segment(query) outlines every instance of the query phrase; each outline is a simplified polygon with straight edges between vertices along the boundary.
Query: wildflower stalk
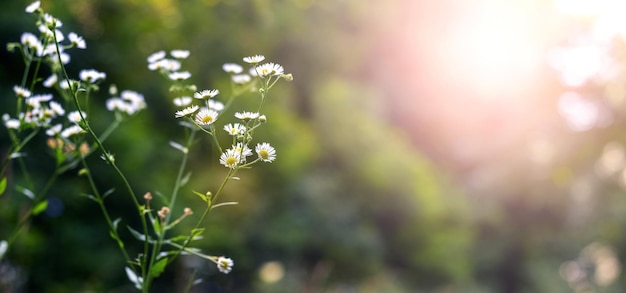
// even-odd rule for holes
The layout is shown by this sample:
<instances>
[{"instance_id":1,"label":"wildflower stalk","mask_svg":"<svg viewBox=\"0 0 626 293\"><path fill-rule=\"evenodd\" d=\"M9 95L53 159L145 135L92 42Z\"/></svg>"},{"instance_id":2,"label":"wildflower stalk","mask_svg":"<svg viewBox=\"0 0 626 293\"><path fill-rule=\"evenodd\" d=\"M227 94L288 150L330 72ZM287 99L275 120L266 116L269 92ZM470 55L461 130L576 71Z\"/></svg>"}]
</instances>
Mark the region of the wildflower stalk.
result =
<instances>
[{"instance_id":1,"label":"wildflower stalk","mask_svg":"<svg viewBox=\"0 0 626 293\"><path fill-rule=\"evenodd\" d=\"M214 203L218 200L219 196L229 180L233 178L235 173L237 169L230 169L227 175L220 185L215 194L207 200L207 205L201 217L199 218L187 239L180 245L173 243L169 243L178 248L174 255L168 260L168 264L172 262L182 251L186 250L189 244L193 239L196 235L193 233L198 229L205 219L210 211L212 210Z\"/></svg>"},{"instance_id":2,"label":"wildflower stalk","mask_svg":"<svg viewBox=\"0 0 626 293\"><path fill-rule=\"evenodd\" d=\"M75 106L81 118L82 126L90 135L93 138L97 145L101 149L104 158L114 169L123 182L124 185L140 216L144 235L148 235L148 230L146 220L143 214L141 207L135 194L126 177L116 164L111 154L107 151L102 142L94 132L85 119L83 112L79 103L76 91L70 82L69 76L62 62L59 47L59 43L56 35L56 31L52 29L57 54L57 58L66 81ZM148 241L144 241L144 256L147 256L149 251L149 245ZM142 265L142 274L146 273L143 266ZM94 192L97 192L96 186L91 186L94 188Z\"/></svg>"},{"instance_id":3,"label":"wildflower stalk","mask_svg":"<svg viewBox=\"0 0 626 293\"><path fill-rule=\"evenodd\" d=\"M81 154L80 159L81 163L86 172L84 172L87 177L90 186L94 194L93 200L98 204L109 227L110 233L118 245L127 263L131 263L131 259L128 254L124 247L124 244L119 235L117 231L117 227L112 220L104 203L104 198L98 190L93 179L91 172L85 158Z\"/></svg>"},{"instance_id":4,"label":"wildflower stalk","mask_svg":"<svg viewBox=\"0 0 626 293\"><path fill-rule=\"evenodd\" d=\"M165 238L167 227L172 213L168 213L166 216L163 227L161 227L161 232L157 233L158 239L153 248L149 262L147 262L148 268L142 275L144 280L143 287L143 292L148 292L149 289L154 277L151 273L153 267L156 262L156 258L160 251ZM189 156L187 151L184 151L178 171L168 209L173 210L176 202L178 193L180 189L184 173ZM184 148L188 150L193 142L197 131L194 127L190 133Z\"/></svg>"}]
</instances>

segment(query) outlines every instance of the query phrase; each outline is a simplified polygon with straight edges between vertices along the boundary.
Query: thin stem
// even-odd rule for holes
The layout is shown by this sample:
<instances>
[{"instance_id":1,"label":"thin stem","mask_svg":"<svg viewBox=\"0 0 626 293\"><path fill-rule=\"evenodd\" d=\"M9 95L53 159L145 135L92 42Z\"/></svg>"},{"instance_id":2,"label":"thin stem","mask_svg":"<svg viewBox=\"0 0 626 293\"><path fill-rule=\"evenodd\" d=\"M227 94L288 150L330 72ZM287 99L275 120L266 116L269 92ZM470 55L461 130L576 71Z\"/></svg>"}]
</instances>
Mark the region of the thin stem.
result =
<instances>
[{"instance_id":1,"label":"thin stem","mask_svg":"<svg viewBox=\"0 0 626 293\"><path fill-rule=\"evenodd\" d=\"M69 77L60 57L59 46L55 30L52 30L57 53L57 58L61 67L64 76L68 85L68 87L75 105L77 109L85 128L102 151L105 159L114 169L123 182L139 214L142 224L144 235L148 236L148 230L145 216L142 211L141 206L125 175L123 173L116 165L113 158L103 145L101 141L86 121L80 106L76 92L69 80ZM144 257L148 255L149 251L149 244L146 238L144 242ZM145 270L143 265L142 268L142 274L145 281Z\"/></svg>"},{"instance_id":2,"label":"thin stem","mask_svg":"<svg viewBox=\"0 0 626 293\"><path fill-rule=\"evenodd\" d=\"M168 224L171 216L171 212L166 215L166 217L163 226L160 233L158 233L158 240L153 249L150 260L148 270L148 275L144 277L144 288L149 288L151 284L153 278L151 274L149 273L156 261L156 258L161 249L165 236ZM176 179L174 188L172 192L172 196L170 200L169 207L170 211L173 211L177 198L178 193L180 189L183 176L189 156L188 151L183 153L183 155ZM192 129L190 134L187 140L185 147L188 150L193 142L197 129Z\"/></svg>"},{"instance_id":3,"label":"thin stem","mask_svg":"<svg viewBox=\"0 0 626 293\"><path fill-rule=\"evenodd\" d=\"M227 175L220 185L214 196L210 200L205 210L200 218L197 222L192 231L183 244L179 249L173 256L168 259L168 264L172 262L182 251L186 249L189 244L193 239L194 235L193 231L196 231L200 226L204 220L207 216L213 205L217 200L219 196L229 180L233 177L237 169L230 169Z\"/></svg>"},{"instance_id":4,"label":"thin stem","mask_svg":"<svg viewBox=\"0 0 626 293\"><path fill-rule=\"evenodd\" d=\"M104 199L98 190L96 186L90 170L83 156L79 154L82 165L87 170L86 175L88 179L89 184L93 192L95 197L94 201L98 204L104 216L110 231L115 238L117 244L125 258L127 263L131 263L131 259L127 252L124 248L124 245L121 239L104 203Z\"/></svg>"}]
</instances>

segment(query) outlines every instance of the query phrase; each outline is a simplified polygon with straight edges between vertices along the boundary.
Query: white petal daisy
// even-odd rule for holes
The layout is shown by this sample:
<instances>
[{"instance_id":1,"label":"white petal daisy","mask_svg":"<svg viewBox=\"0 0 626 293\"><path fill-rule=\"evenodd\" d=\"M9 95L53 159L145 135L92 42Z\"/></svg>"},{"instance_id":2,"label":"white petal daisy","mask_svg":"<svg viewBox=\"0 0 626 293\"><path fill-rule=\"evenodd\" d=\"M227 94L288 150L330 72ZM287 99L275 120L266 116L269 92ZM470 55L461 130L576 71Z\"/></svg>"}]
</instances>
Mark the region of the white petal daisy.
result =
<instances>
[{"instance_id":1,"label":"white petal daisy","mask_svg":"<svg viewBox=\"0 0 626 293\"><path fill-rule=\"evenodd\" d=\"M172 57L176 58L177 59L185 59L190 55L190 51L186 50L172 50L170 53Z\"/></svg>"},{"instance_id":2,"label":"white petal daisy","mask_svg":"<svg viewBox=\"0 0 626 293\"><path fill-rule=\"evenodd\" d=\"M271 162L275 160L276 158L276 152L274 148L268 143L260 143L262 144L257 144L256 149L255 147L256 152L261 160L265 162Z\"/></svg>"},{"instance_id":3,"label":"white petal daisy","mask_svg":"<svg viewBox=\"0 0 626 293\"><path fill-rule=\"evenodd\" d=\"M226 125L225 124L224 129L229 135L234 136L241 135L245 133L246 129L246 127L239 123L230 124L230 123Z\"/></svg>"},{"instance_id":4,"label":"white petal daisy","mask_svg":"<svg viewBox=\"0 0 626 293\"><path fill-rule=\"evenodd\" d=\"M217 111L210 109L203 108L201 111L196 114L195 120L197 124L202 125L209 125L216 121L218 115L219 115Z\"/></svg>"},{"instance_id":5,"label":"white petal daisy","mask_svg":"<svg viewBox=\"0 0 626 293\"><path fill-rule=\"evenodd\" d=\"M148 63L154 63L163 59L166 55L165 51L159 51L150 55L147 59Z\"/></svg>"},{"instance_id":6,"label":"white petal daisy","mask_svg":"<svg viewBox=\"0 0 626 293\"><path fill-rule=\"evenodd\" d=\"M266 58L262 55L256 55L254 56L244 57L243 60L244 62L252 64L256 64L264 60Z\"/></svg>"},{"instance_id":7,"label":"white petal daisy","mask_svg":"<svg viewBox=\"0 0 626 293\"><path fill-rule=\"evenodd\" d=\"M179 118L190 115L196 112L199 108L199 106L195 105L194 105L181 110L176 112L175 114L176 118Z\"/></svg>"},{"instance_id":8,"label":"white petal daisy","mask_svg":"<svg viewBox=\"0 0 626 293\"><path fill-rule=\"evenodd\" d=\"M50 109L57 115L61 116L65 114L65 111L63 107L58 102L54 101L50 101L49 104Z\"/></svg>"},{"instance_id":9,"label":"white petal daisy","mask_svg":"<svg viewBox=\"0 0 626 293\"><path fill-rule=\"evenodd\" d=\"M244 145L244 144L240 142L238 143L232 147L232 150L239 153L240 155L240 163L243 164L247 161L246 160L247 157L252 155L253 154L251 149L246 145Z\"/></svg>"},{"instance_id":10,"label":"white petal daisy","mask_svg":"<svg viewBox=\"0 0 626 293\"><path fill-rule=\"evenodd\" d=\"M233 266L234 266L234 261L233 263L232 259L223 257L219 257L217 260L217 266L219 271L225 274L227 274L231 271Z\"/></svg>"},{"instance_id":11,"label":"white petal daisy","mask_svg":"<svg viewBox=\"0 0 626 293\"><path fill-rule=\"evenodd\" d=\"M61 132L61 136L65 138L67 138L81 133L85 132L80 126L76 125L73 125L65 129Z\"/></svg>"},{"instance_id":12,"label":"white petal daisy","mask_svg":"<svg viewBox=\"0 0 626 293\"><path fill-rule=\"evenodd\" d=\"M36 1L30 4L26 7L25 12L29 13L33 13L34 12L38 9L40 8L40 1Z\"/></svg>"},{"instance_id":13,"label":"white petal daisy","mask_svg":"<svg viewBox=\"0 0 626 293\"><path fill-rule=\"evenodd\" d=\"M71 111L67 116L69 121L73 123L77 123L80 121L81 121L81 113L78 112L80 111ZM82 117L85 117L86 119L86 115L83 111L82 113Z\"/></svg>"},{"instance_id":14,"label":"white petal daisy","mask_svg":"<svg viewBox=\"0 0 626 293\"><path fill-rule=\"evenodd\" d=\"M53 86L58 80L58 78L56 74L53 74L47 78L43 83L43 86L49 88Z\"/></svg>"},{"instance_id":15,"label":"white petal daisy","mask_svg":"<svg viewBox=\"0 0 626 293\"><path fill-rule=\"evenodd\" d=\"M203 99L209 97L207 98L212 98L216 96L220 93L219 90L215 89L211 89L213 90L205 90L198 92L194 93L194 98L199 99Z\"/></svg>"},{"instance_id":16,"label":"white petal daisy","mask_svg":"<svg viewBox=\"0 0 626 293\"><path fill-rule=\"evenodd\" d=\"M70 43L80 49L84 49L86 48L86 44L84 39L73 32L71 32L68 36Z\"/></svg>"},{"instance_id":17,"label":"white petal daisy","mask_svg":"<svg viewBox=\"0 0 626 293\"><path fill-rule=\"evenodd\" d=\"M79 73L80 80L91 83L95 83L106 78L106 74L102 72L99 72L93 69L90 69L86 70L81 70Z\"/></svg>"},{"instance_id":18,"label":"white petal daisy","mask_svg":"<svg viewBox=\"0 0 626 293\"><path fill-rule=\"evenodd\" d=\"M240 157L240 152L238 152L232 149L229 149L220 155L220 163L226 167L233 169L237 167L240 161L241 155Z\"/></svg>"},{"instance_id":19,"label":"white petal daisy","mask_svg":"<svg viewBox=\"0 0 626 293\"><path fill-rule=\"evenodd\" d=\"M237 84L243 84L247 83L251 81L251 76L247 74L236 74L231 77L232 81Z\"/></svg>"},{"instance_id":20,"label":"white petal daisy","mask_svg":"<svg viewBox=\"0 0 626 293\"><path fill-rule=\"evenodd\" d=\"M243 71L243 67L241 65L234 63L224 63L222 67L223 70L228 73L239 74Z\"/></svg>"},{"instance_id":21,"label":"white petal daisy","mask_svg":"<svg viewBox=\"0 0 626 293\"><path fill-rule=\"evenodd\" d=\"M9 129L19 129L20 125L20 121L16 119L8 119L4 121L5 127Z\"/></svg>"},{"instance_id":22,"label":"white petal daisy","mask_svg":"<svg viewBox=\"0 0 626 293\"><path fill-rule=\"evenodd\" d=\"M209 101L208 99L208 108L211 109L218 111L218 112L223 110L225 108L224 104L218 101L210 99Z\"/></svg>"},{"instance_id":23,"label":"white petal daisy","mask_svg":"<svg viewBox=\"0 0 626 293\"><path fill-rule=\"evenodd\" d=\"M188 96L181 96L183 97L178 97L173 100L174 105L178 106L179 107L184 107L190 105L192 101L192 98Z\"/></svg>"},{"instance_id":24,"label":"white petal daisy","mask_svg":"<svg viewBox=\"0 0 626 293\"><path fill-rule=\"evenodd\" d=\"M265 63L256 67L256 70L259 76L262 77L280 75L284 73L284 70L282 66L278 64L273 63L269 62L271 63Z\"/></svg>"},{"instance_id":25,"label":"white petal daisy","mask_svg":"<svg viewBox=\"0 0 626 293\"><path fill-rule=\"evenodd\" d=\"M259 113L257 112L237 112L233 115L237 118L242 120L247 121L258 118L259 117Z\"/></svg>"},{"instance_id":26,"label":"white petal daisy","mask_svg":"<svg viewBox=\"0 0 626 293\"><path fill-rule=\"evenodd\" d=\"M18 86L14 86L13 89L16 95L21 98L25 98L30 97L31 93L30 91L24 88Z\"/></svg>"},{"instance_id":27,"label":"white petal daisy","mask_svg":"<svg viewBox=\"0 0 626 293\"><path fill-rule=\"evenodd\" d=\"M169 74L168 77L172 80L185 80L191 77L191 73L187 71L182 71L184 72L174 72Z\"/></svg>"}]
</instances>

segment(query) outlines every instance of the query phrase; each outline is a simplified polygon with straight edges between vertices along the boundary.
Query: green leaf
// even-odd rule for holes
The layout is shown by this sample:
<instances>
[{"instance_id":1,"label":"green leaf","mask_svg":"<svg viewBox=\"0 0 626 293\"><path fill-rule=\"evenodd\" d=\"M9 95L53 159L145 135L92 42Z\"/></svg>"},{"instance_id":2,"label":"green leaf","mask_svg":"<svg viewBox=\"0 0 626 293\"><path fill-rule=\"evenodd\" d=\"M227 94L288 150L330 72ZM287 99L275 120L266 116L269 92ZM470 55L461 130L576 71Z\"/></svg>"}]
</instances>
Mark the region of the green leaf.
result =
<instances>
[{"instance_id":1,"label":"green leaf","mask_svg":"<svg viewBox=\"0 0 626 293\"><path fill-rule=\"evenodd\" d=\"M169 239L167 239L167 241L172 242L184 241L185 240L189 237L185 235L179 235L174 237L173 237Z\"/></svg>"},{"instance_id":2,"label":"green leaf","mask_svg":"<svg viewBox=\"0 0 626 293\"><path fill-rule=\"evenodd\" d=\"M119 224L122 219L120 218L118 218L114 220L112 224L115 231L117 231L118 224Z\"/></svg>"},{"instance_id":3,"label":"green leaf","mask_svg":"<svg viewBox=\"0 0 626 293\"><path fill-rule=\"evenodd\" d=\"M206 195L196 191L193 191L193 193L201 198L204 202L208 202L208 197Z\"/></svg>"},{"instance_id":4,"label":"green leaf","mask_svg":"<svg viewBox=\"0 0 626 293\"><path fill-rule=\"evenodd\" d=\"M181 187L186 185L188 183L192 173L190 172L188 172L181 180L180 185Z\"/></svg>"},{"instance_id":5,"label":"green leaf","mask_svg":"<svg viewBox=\"0 0 626 293\"><path fill-rule=\"evenodd\" d=\"M139 240L144 241L151 241L151 239L145 235L135 230L129 226L127 226L127 227L133 236Z\"/></svg>"},{"instance_id":6,"label":"green leaf","mask_svg":"<svg viewBox=\"0 0 626 293\"><path fill-rule=\"evenodd\" d=\"M113 193L114 193L115 189L116 188L112 188L103 193L102 198L102 199L106 199L105 198Z\"/></svg>"},{"instance_id":7,"label":"green leaf","mask_svg":"<svg viewBox=\"0 0 626 293\"><path fill-rule=\"evenodd\" d=\"M168 259L169 258L165 257L156 262L152 267L150 270L150 275L156 278L157 277L163 272L167 264Z\"/></svg>"},{"instance_id":8,"label":"green leaf","mask_svg":"<svg viewBox=\"0 0 626 293\"><path fill-rule=\"evenodd\" d=\"M34 200L35 198L35 194L30 190L24 187L20 186L16 186L16 189L23 194L29 198L29 199Z\"/></svg>"},{"instance_id":9,"label":"green leaf","mask_svg":"<svg viewBox=\"0 0 626 293\"><path fill-rule=\"evenodd\" d=\"M5 192L7 185L7 177L3 177L1 181L0 179L0 195L1 195Z\"/></svg>"},{"instance_id":10,"label":"green leaf","mask_svg":"<svg viewBox=\"0 0 626 293\"><path fill-rule=\"evenodd\" d=\"M194 229L191 231L192 239L198 236L202 235L205 230L205 228L196 228L198 229Z\"/></svg>"},{"instance_id":11,"label":"green leaf","mask_svg":"<svg viewBox=\"0 0 626 293\"><path fill-rule=\"evenodd\" d=\"M156 233L159 234L163 231L162 230L161 225L159 220L155 219L153 220L152 221L153 227Z\"/></svg>"},{"instance_id":12,"label":"green leaf","mask_svg":"<svg viewBox=\"0 0 626 293\"><path fill-rule=\"evenodd\" d=\"M46 210L48 203L47 199L36 204L32 210L31 213L33 216L37 215Z\"/></svg>"}]
</instances>

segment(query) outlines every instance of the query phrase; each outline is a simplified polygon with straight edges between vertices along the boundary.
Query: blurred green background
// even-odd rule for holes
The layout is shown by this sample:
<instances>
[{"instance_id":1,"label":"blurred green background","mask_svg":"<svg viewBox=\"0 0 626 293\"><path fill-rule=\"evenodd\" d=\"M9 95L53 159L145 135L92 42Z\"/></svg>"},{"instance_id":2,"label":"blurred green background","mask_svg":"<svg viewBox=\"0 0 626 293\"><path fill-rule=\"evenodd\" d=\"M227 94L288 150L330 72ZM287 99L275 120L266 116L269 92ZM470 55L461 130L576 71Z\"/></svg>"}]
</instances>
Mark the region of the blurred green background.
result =
<instances>
[{"instance_id":1,"label":"blurred green background","mask_svg":"<svg viewBox=\"0 0 626 293\"><path fill-rule=\"evenodd\" d=\"M68 73L75 76L81 69L92 68L107 73L106 83L143 93L149 108L120 129L106 142L137 192L171 192L180 156L167 142L181 138L165 81L147 68L146 57L157 50L188 49L192 55L183 64L199 87L228 91L228 77L220 68L224 62L239 62L243 56L262 54L294 75L294 82L280 82L273 90L264 110L269 122L257 134L277 148L278 160L238 173L242 180L228 184L223 199L241 202L210 214L201 248L209 254L230 256L236 264L230 275L219 274L212 263L184 256L155 283L154 292L179 292L193 270L205 281L191 291L195 292L625 292L626 282L621 269L626 241L625 159L622 110L626 89L623 61L626 26L609 11L619 11L618 3L566 5L566 1L469 1L249 0L43 0L42 7L64 22L63 32L75 31L87 40L87 50L72 50ZM0 292L133 292L123 270L124 262L110 237L96 204L79 195L89 187L74 171L64 175L49 196L62 211L37 216L0 266ZM184 191L183 206L196 206L199 202L190 190L215 190L225 173L207 138L196 144L189 166L194 175ZM0 43L19 41L22 31L36 32L33 17L22 12L29 2L11 0L0 3ZM19 83L24 68L18 54L0 50L0 112L14 112L13 86ZM0 239L6 238L28 201L12 190L0 198ZM43 184L52 169L43 137L28 149L36 183ZM119 191L106 200L114 217L124 217L123 225L135 225L132 203ZM93 155L99 187L123 189L111 169ZM107 112L93 113L95 129L104 129L112 118ZM252 94L238 99L235 109L244 109L258 98ZM1 130L0 143L3 157L9 145L8 134ZM19 169L13 166L11 181L20 184ZM562 98L565 92L580 94L579 99ZM105 103L106 92L93 102ZM570 47L584 47L567 56Z\"/></svg>"}]
</instances>

